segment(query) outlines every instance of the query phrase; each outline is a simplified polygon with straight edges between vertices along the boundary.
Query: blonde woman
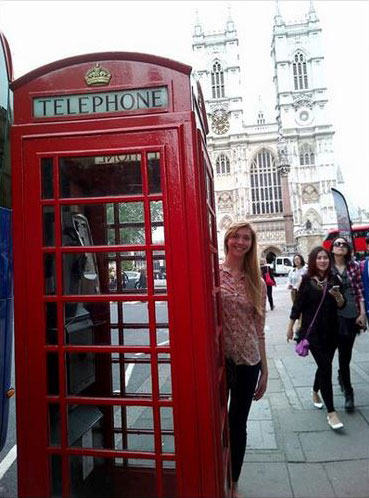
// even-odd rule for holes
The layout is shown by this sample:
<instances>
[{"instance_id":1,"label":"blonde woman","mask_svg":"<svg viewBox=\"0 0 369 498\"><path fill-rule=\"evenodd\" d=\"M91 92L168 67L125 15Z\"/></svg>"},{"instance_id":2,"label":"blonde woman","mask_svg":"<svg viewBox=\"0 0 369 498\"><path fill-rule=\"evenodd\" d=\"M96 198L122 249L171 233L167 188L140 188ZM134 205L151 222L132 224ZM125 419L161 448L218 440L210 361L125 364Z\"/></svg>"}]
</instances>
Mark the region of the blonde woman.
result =
<instances>
[{"instance_id":1,"label":"blonde woman","mask_svg":"<svg viewBox=\"0 0 369 498\"><path fill-rule=\"evenodd\" d=\"M237 485L241 470L246 448L247 434L246 425L252 400L258 400L264 395L267 385L268 373L265 346L264 324L265 320L266 286L261 276L258 262L256 234L249 222L240 222L231 225L226 232L224 240L225 260L220 267L220 273L222 304L222 316L227 366L227 377L230 396L229 413L230 440L234 497L239 497Z\"/></svg>"}]
</instances>

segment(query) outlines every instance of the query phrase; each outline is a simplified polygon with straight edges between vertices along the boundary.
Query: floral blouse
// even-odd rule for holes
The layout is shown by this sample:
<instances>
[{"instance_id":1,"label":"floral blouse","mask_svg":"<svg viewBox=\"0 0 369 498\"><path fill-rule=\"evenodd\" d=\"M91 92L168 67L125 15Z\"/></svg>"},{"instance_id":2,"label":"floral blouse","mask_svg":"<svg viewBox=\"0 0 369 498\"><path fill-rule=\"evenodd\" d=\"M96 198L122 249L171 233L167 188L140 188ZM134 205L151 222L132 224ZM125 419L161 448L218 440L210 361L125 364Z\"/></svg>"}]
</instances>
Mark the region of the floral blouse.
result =
<instances>
[{"instance_id":1,"label":"floral blouse","mask_svg":"<svg viewBox=\"0 0 369 498\"><path fill-rule=\"evenodd\" d=\"M260 362L261 358L260 354L259 343L265 340L264 328L265 322L266 286L262 279L262 316L259 315L250 301L246 291L245 282L245 276L236 281L231 273L226 266L220 264L221 301L222 299L222 316L225 350L225 356L231 359L238 365L244 364L252 366Z\"/></svg>"}]
</instances>

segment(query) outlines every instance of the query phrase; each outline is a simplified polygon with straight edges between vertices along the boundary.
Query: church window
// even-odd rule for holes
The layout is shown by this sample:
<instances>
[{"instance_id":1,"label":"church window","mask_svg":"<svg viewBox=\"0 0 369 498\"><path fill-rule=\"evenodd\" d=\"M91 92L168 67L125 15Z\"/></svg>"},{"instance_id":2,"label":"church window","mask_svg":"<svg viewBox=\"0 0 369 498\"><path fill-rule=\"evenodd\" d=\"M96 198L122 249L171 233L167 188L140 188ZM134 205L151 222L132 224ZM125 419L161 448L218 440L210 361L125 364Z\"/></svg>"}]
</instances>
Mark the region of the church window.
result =
<instances>
[{"instance_id":1,"label":"church window","mask_svg":"<svg viewBox=\"0 0 369 498\"><path fill-rule=\"evenodd\" d=\"M225 97L224 84L224 73L222 68L219 62L217 60L213 65L211 75L212 94L212 98L221 98Z\"/></svg>"},{"instance_id":2,"label":"church window","mask_svg":"<svg viewBox=\"0 0 369 498\"><path fill-rule=\"evenodd\" d=\"M262 111L259 111L258 115L257 122L258 125L262 125L265 124L265 120L264 115Z\"/></svg>"},{"instance_id":3,"label":"church window","mask_svg":"<svg viewBox=\"0 0 369 498\"><path fill-rule=\"evenodd\" d=\"M307 89L308 87L307 65L306 58L302 52L300 51L297 51L294 57L293 68L294 86L295 90L300 90Z\"/></svg>"},{"instance_id":4,"label":"church window","mask_svg":"<svg viewBox=\"0 0 369 498\"><path fill-rule=\"evenodd\" d=\"M281 182L279 173L278 173L274 156L267 149L262 149L252 161L250 173L251 191L252 214L256 215L263 214L281 213L283 211Z\"/></svg>"},{"instance_id":5,"label":"church window","mask_svg":"<svg viewBox=\"0 0 369 498\"><path fill-rule=\"evenodd\" d=\"M315 154L313 148L310 144L306 143L304 143L300 146L299 150L300 160L300 165L314 165L315 163Z\"/></svg>"},{"instance_id":6,"label":"church window","mask_svg":"<svg viewBox=\"0 0 369 498\"><path fill-rule=\"evenodd\" d=\"M229 175L230 173L230 161L228 157L224 154L220 154L217 158L216 163L216 169L217 175Z\"/></svg>"}]
</instances>

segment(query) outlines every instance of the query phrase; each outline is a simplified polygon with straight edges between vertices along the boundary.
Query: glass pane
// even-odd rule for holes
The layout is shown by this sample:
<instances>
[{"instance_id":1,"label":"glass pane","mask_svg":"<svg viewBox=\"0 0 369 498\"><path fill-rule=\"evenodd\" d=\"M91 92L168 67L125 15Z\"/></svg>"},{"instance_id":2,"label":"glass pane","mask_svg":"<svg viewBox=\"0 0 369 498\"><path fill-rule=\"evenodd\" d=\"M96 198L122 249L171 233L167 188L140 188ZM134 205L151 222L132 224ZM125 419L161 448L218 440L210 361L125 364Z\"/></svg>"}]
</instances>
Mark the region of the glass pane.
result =
<instances>
[{"instance_id":1,"label":"glass pane","mask_svg":"<svg viewBox=\"0 0 369 498\"><path fill-rule=\"evenodd\" d=\"M154 276L153 274L154 284L154 293L167 293L166 265L166 260L165 251L153 251L153 268Z\"/></svg>"},{"instance_id":2,"label":"glass pane","mask_svg":"<svg viewBox=\"0 0 369 498\"><path fill-rule=\"evenodd\" d=\"M146 253L143 251L128 251L130 252L114 253L101 252L97 253L88 252L82 253L69 253L63 255L63 274L64 294L71 295L92 294L133 293L135 294L144 292L147 288L146 267Z\"/></svg>"},{"instance_id":3,"label":"glass pane","mask_svg":"<svg viewBox=\"0 0 369 498\"><path fill-rule=\"evenodd\" d=\"M62 497L62 459L60 455L51 455L50 460L50 465L51 471L50 475L51 483L51 495L54 497Z\"/></svg>"},{"instance_id":4,"label":"glass pane","mask_svg":"<svg viewBox=\"0 0 369 498\"><path fill-rule=\"evenodd\" d=\"M90 197L124 195L134 195L142 193L141 158L140 154L124 154L126 155L114 156L84 157L60 158L59 163L61 196L66 198L81 197Z\"/></svg>"},{"instance_id":5,"label":"glass pane","mask_svg":"<svg viewBox=\"0 0 369 498\"><path fill-rule=\"evenodd\" d=\"M170 341L169 328L157 328L156 330L156 334L157 346L168 346L170 345Z\"/></svg>"},{"instance_id":6,"label":"glass pane","mask_svg":"<svg viewBox=\"0 0 369 498\"><path fill-rule=\"evenodd\" d=\"M55 216L54 207L50 206L44 206L43 209L43 245L47 247L54 246L55 244Z\"/></svg>"},{"instance_id":7,"label":"glass pane","mask_svg":"<svg viewBox=\"0 0 369 498\"><path fill-rule=\"evenodd\" d=\"M58 353L47 353L47 359L46 357L47 363L47 395L59 395L59 378L58 357Z\"/></svg>"},{"instance_id":8,"label":"glass pane","mask_svg":"<svg viewBox=\"0 0 369 498\"><path fill-rule=\"evenodd\" d=\"M53 345L58 344L57 329L57 304L52 302L45 303L46 323L46 344Z\"/></svg>"},{"instance_id":9,"label":"glass pane","mask_svg":"<svg viewBox=\"0 0 369 498\"><path fill-rule=\"evenodd\" d=\"M170 398L172 394L171 368L170 359L170 354L158 354L159 383L159 393L160 397Z\"/></svg>"},{"instance_id":10,"label":"glass pane","mask_svg":"<svg viewBox=\"0 0 369 498\"><path fill-rule=\"evenodd\" d=\"M41 173L42 199L51 199L54 197L53 186L53 158L41 158Z\"/></svg>"},{"instance_id":11,"label":"glass pane","mask_svg":"<svg viewBox=\"0 0 369 498\"><path fill-rule=\"evenodd\" d=\"M126 324L149 324L148 315L148 302L143 302L135 301L133 302L126 302L122 303L123 305L123 322Z\"/></svg>"},{"instance_id":12,"label":"glass pane","mask_svg":"<svg viewBox=\"0 0 369 498\"><path fill-rule=\"evenodd\" d=\"M173 416L173 409L170 407L160 407L160 413L161 429L162 433L161 437L162 441L162 452L167 453L175 453L174 437Z\"/></svg>"},{"instance_id":13,"label":"glass pane","mask_svg":"<svg viewBox=\"0 0 369 498\"><path fill-rule=\"evenodd\" d=\"M148 153L147 156L148 169L149 191L150 194L159 193L161 192L160 164L160 152L155 152L153 153Z\"/></svg>"},{"instance_id":14,"label":"glass pane","mask_svg":"<svg viewBox=\"0 0 369 498\"><path fill-rule=\"evenodd\" d=\"M147 459L136 459L108 458L74 455L70 459L71 493L71 497L76 498L123 498L136 498L140 497L151 498L157 498L157 489L155 461Z\"/></svg>"},{"instance_id":15,"label":"glass pane","mask_svg":"<svg viewBox=\"0 0 369 498\"><path fill-rule=\"evenodd\" d=\"M73 395L103 397L121 396L130 397L146 397L151 396L152 392L151 371L151 360L150 355L139 353L120 354L118 353L80 353L66 352L67 384L68 394Z\"/></svg>"},{"instance_id":16,"label":"glass pane","mask_svg":"<svg viewBox=\"0 0 369 498\"><path fill-rule=\"evenodd\" d=\"M164 228L163 205L163 201L151 201L150 204L151 228L152 244L164 244L165 240L164 233Z\"/></svg>"},{"instance_id":17,"label":"glass pane","mask_svg":"<svg viewBox=\"0 0 369 498\"><path fill-rule=\"evenodd\" d=\"M44 254L44 258L45 290L45 295L54 295L56 292L56 281L55 258L55 254L51 253Z\"/></svg>"},{"instance_id":18,"label":"glass pane","mask_svg":"<svg viewBox=\"0 0 369 498\"><path fill-rule=\"evenodd\" d=\"M49 444L52 446L61 446L61 429L60 425L61 421L60 418L60 408L58 404L50 404L49 407Z\"/></svg>"},{"instance_id":19,"label":"glass pane","mask_svg":"<svg viewBox=\"0 0 369 498\"><path fill-rule=\"evenodd\" d=\"M165 327L168 326L168 305L167 301L156 301L155 303L155 307L156 323L157 327L161 326Z\"/></svg>"}]
</instances>

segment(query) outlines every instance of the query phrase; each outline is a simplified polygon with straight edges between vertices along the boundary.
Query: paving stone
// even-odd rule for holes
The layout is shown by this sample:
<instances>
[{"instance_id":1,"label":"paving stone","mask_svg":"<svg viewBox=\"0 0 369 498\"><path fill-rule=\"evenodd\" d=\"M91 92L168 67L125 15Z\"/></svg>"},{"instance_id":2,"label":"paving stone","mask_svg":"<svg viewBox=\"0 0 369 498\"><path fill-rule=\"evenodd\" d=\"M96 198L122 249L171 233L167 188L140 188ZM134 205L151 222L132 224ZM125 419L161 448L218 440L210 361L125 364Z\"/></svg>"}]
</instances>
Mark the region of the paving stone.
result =
<instances>
[{"instance_id":1,"label":"paving stone","mask_svg":"<svg viewBox=\"0 0 369 498\"><path fill-rule=\"evenodd\" d=\"M277 449L277 444L275 436L273 423L271 420L257 421L252 421L248 421L248 431L247 448L252 449L268 450L269 449Z\"/></svg>"},{"instance_id":2,"label":"paving stone","mask_svg":"<svg viewBox=\"0 0 369 498\"><path fill-rule=\"evenodd\" d=\"M249 498L292 498L293 496L286 464L282 463L271 463L269 462L264 464L260 463L244 463L239 481L239 491L244 493Z\"/></svg>"},{"instance_id":3,"label":"paving stone","mask_svg":"<svg viewBox=\"0 0 369 498\"><path fill-rule=\"evenodd\" d=\"M297 464L293 463L288 465L288 469L290 476L291 483L293 491L293 496L296 498L335 498L336 496L333 489L324 467L322 464Z\"/></svg>"},{"instance_id":4,"label":"paving stone","mask_svg":"<svg viewBox=\"0 0 369 498\"><path fill-rule=\"evenodd\" d=\"M344 498L348 497L361 498L369 498L369 453L366 460L358 461L348 461L323 464L335 492L336 497Z\"/></svg>"},{"instance_id":5,"label":"paving stone","mask_svg":"<svg viewBox=\"0 0 369 498\"><path fill-rule=\"evenodd\" d=\"M314 432L303 432L299 434L300 441L308 462L324 462L346 460L357 460L369 458L369 434L368 425L364 419L357 413L348 415L340 413L340 417L345 426L342 431L334 431L326 424L326 431Z\"/></svg>"}]
</instances>

